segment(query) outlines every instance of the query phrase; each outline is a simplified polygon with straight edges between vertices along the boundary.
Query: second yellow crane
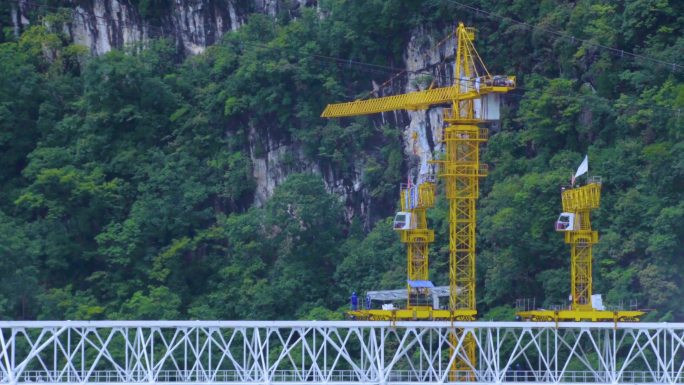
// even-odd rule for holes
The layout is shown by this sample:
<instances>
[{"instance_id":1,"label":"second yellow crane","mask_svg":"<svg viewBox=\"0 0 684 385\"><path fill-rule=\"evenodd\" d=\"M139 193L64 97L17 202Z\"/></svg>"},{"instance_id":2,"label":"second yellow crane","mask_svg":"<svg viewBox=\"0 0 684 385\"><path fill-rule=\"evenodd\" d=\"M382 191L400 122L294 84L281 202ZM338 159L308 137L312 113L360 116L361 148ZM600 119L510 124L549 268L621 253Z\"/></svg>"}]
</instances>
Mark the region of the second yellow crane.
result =
<instances>
[{"instance_id":1,"label":"second yellow crane","mask_svg":"<svg viewBox=\"0 0 684 385\"><path fill-rule=\"evenodd\" d=\"M593 296L592 257L593 245L598 242L598 232L592 229L590 217L591 211L599 208L600 204L602 182L600 177L593 177L588 179L586 184L581 186L575 186L574 179L572 185L563 188L561 194L563 210L555 224L555 230L564 234L565 243L570 245L571 249L570 267L571 287L571 303L568 308L550 309L526 309L517 313L523 319L535 321L579 321L583 320L592 321L638 321L646 312L638 310L606 310L592 304ZM583 172L588 172L588 158L584 159L583 165L587 162Z\"/></svg>"}]
</instances>

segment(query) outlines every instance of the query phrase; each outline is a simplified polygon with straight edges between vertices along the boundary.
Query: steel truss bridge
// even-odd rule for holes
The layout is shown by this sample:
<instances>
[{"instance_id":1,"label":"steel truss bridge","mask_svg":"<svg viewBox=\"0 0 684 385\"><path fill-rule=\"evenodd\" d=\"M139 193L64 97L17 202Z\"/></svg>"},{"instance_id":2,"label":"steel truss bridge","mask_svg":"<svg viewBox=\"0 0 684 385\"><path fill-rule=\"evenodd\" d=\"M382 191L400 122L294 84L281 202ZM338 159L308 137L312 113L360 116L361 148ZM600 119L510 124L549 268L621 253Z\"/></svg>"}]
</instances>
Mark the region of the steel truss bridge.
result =
<instances>
[{"instance_id":1,"label":"steel truss bridge","mask_svg":"<svg viewBox=\"0 0 684 385\"><path fill-rule=\"evenodd\" d=\"M650 323L624 323L438 322L290 321L42 321L30 322L0 321L0 383L121 384L147 383L164 384L379 384L481 383L666 384L684 383L684 324ZM474 336L477 347L477 362L471 362L459 351L465 337ZM452 364L458 359L466 360L469 370L454 373ZM456 330L457 339L450 338Z\"/></svg>"}]
</instances>

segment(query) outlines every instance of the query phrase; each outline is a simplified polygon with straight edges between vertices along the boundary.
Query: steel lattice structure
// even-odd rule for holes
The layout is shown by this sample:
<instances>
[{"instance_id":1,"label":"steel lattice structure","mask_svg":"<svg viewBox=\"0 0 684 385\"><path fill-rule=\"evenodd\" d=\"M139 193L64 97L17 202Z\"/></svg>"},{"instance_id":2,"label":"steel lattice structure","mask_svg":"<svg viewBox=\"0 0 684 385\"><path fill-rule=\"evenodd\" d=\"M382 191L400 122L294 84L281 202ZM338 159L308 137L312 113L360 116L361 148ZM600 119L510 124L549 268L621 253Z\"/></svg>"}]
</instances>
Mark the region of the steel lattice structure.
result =
<instances>
[{"instance_id":1,"label":"steel lattice structure","mask_svg":"<svg viewBox=\"0 0 684 385\"><path fill-rule=\"evenodd\" d=\"M429 244L434 242L434 230L427 228L427 209L434 207L435 185L434 180L427 180L415 186L402 186L400 195L402 211L411 212L412 218L416 223L416 228L400 232L400 240L406 244L407 256L407 276L409 281L427 281L429 277ZM432 309L432 299L427 291L422 295L413 290L407 285L407 309ZM415 199L411 196L415 194Z\"/></svg>"},{"instance_id":2,"label":"steel lattice structure","mask_svg":"<svg viewBox=\"0 0 684 385\"><path fill-rule=\"evenodd\" d=\"M450 294L448 310L431 307L428 301L418 305L411 297L421 297L423 292L407 287L409 294L406 308L395 311L368 309L358 309L350 314L359 319L382 320L475 320L477 314L475 289L476 235L476 203L479 193L479 178L486 176L488 167L480 161L480 145L488 140L488 130L479 126L499 119L500 95L515 89L515 76L491 76L475 47L475 30L460 23L454 33L456 41L453 82L451 86L431 89L390 96L384 96L350 102L329 104L320 117L334 118L373 114L398 110L419 110L441 105L451 105L449 109L444 110L443 119L447 125L444 129L445 158L429 162L440 166L438 176L445 180L446 197L449 203L449 278ZM407 244L408 281L428 280L428 254L429 244L434 241L434 232L426 227L425 210L433 205L432 201L420 207L412 207L402 202L402 210L398 215L415 217L417 225L410 229L395 226L395 230L401 231L401 241ZM474 347L466 338L465 351L474 352ZM425 192L434 190L434 184L425 184ZM457 359L456 368L463 367ZM402 191L402 201L406 197Z\"/></svg>"},{"instance_id":3,"label":"steel lattice structure","mask_svg":"<svg viewBox=\"0 0 684 385\"><path fill-rule=\"evenodd\" d=\"M0 383L108 383L303 384L409 384L448 383L454 378L464 383L507 383L512 382L606 384L635 383L684 383L684 324L624 323L588 323L474 322L400 322L393 324L383 321L98 321L91 322L53 321L24 322L0 321ZM466 338L476 341L477 363L469 362L467 356L455 357ZM463 361L472 367L454 377L449 369L457 359ZM451 346L455 329L460 331L456 346Z\"/></svg>"}]
</instances>

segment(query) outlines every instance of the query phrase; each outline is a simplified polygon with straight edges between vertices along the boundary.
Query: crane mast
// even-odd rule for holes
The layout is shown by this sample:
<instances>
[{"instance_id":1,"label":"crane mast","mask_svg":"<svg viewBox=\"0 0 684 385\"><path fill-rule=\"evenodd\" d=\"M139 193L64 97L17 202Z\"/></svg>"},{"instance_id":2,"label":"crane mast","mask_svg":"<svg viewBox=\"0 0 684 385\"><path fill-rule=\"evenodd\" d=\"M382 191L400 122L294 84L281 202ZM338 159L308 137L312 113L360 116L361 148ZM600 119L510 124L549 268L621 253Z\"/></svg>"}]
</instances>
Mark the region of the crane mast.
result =
<instances>
[{"instance_id":1,"label":"crane mast","mask_svg":"<svg viewBox=\"0 0 684 385\"><path fill-rule=\"evenodd\" d=\"M476 278L475 262L476 244L476 202L479 195L479 178L486 176L486 169L480 162L480 145L487 140L487 130L476 125L484 121L475 117L475 99L462 99L458 96L480 86L470 83L468 79L479 78L475 61L477 54L473 45L475 29L465 28L462 23L457 30L458 42L454 67L454 76L457 81L457 95L453 100L451 108L444 110L444 121L448 124L444 131L445 159L439 162L440 168L439 176L445 179L446 197L449 203L449 309L452 319L474 320L477 313L475 292ZM452 365L450 372L450 381L468 381L473 369L468 365L476 363L476 344L472 335L463 335L464 331L459 329L450 333L451 345L456 346L459 339L463 341L460 356ZM486 68L482 62L483 75L488 76Z\"/></svg>"},{"instance_id":2,"label":"crane mast","mask_svg":"<svg viewBox=\"0 0 684 385\"><path fill-rule=\"evenodd\" d=\"M461 23L457 31L458 42L454 67L454 75L457 80L457 94L452 103L451 109L444 109L444 120L448 125L445 130L445 159L438 162L440 166L439 176L445 179L446 197L449 203L449 286L450 290L449 309L456 319L470 320L476 316L475 282L476 202L479 192L479 178L486 175L486 167L480 167L479 145L487 140L487 130L477 126L483 121L475 117L474 99L460 99L460 94L469 92L476 87L468 80L477 77L473 42L475 33L473 29L464 27Z\"/></svg>"},{"instance_id":3,"label":"crane mast","mask_svg":"<svg viewBox=\"0 0 684 385\"><path fill-rule=\"evenodd\" d=\"M419 174L418 184L408 183L400 185L400 202L401 210L395 217L393 226L400 234L400 241L406 244L407 268L407 278L406 307L402 309L353 309L348 313L356 319L381 320L432 319L439 317L439 310L433 309L431 301L432 297L430 291L433 287L429 279L429 246L434 240L434 231L427 227L427 209L434 206L435 186L434 173Z\"/></svg>"}]
</instances>

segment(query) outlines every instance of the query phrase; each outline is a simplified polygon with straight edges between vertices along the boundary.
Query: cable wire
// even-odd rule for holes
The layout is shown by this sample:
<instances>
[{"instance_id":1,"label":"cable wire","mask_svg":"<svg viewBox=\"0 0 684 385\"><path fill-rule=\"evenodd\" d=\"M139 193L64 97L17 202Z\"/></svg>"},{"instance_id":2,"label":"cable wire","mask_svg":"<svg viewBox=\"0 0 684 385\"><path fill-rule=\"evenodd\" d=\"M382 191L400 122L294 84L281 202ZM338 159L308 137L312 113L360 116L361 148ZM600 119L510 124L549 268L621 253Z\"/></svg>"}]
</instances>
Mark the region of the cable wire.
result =
<instances>
[{"instance_id":1,"label":"cable wire","mask_svg":"<svg viewBox=\"0 0 684 385\"><path fill-rule=\"evenodd\" d=\"M481 14L493 19L504 20L532 29L551 34L573 41L581 42L586 45L607 50L621 55L652 62L664 66L670 67L673 71L677 69L681 70L684 69L684 65L666 61L605 45L593 42L587 39L578 38L563 32L534 25L530 23L492 12L462 2L457 0L443 0L473 12L477 15ZM89 16L108 21L125 25L129 27L138 27L143 34L145 29L159 32L163 34L165 31L163 28L151 25L142 28L140 24L130 24L125 21L103 16L80 13L74 8L70 8L54 6L34 2L30 0L8 0L20 4L26 4L31 6L57 10L62 10L66 9L76 13L82 16ZM409 72L398 68L351 60L350 59L320 56L326 58L357 65L362 65L371 66L388 70L394 72ZM430 49L437 48L448 40L454 34L452 33Z\"/></svg>"},{"instance_id":2,"label":"cable wire","mask_svg":"<svg viewBox=\"0 0 684 385\"><path fill-rule=\"evenodd\" d=\"M653 62L661 65L670 67L673 71L676 69L683 70L684 66L673 62L669 62L644 55L593 42L587 39L578 38L569 34L555 30L534 25L527 22L515 19L507 16L503 16L456 0L444 0L451 3L452 3L476 13L477 14L482 14L494 19L504 20L533 29L558 36L573 41L581 42L586 45L599 48L610 51L623 56L627 56Z\"/></svg>"},{"instance_id":3,"label":"cable wire","mask_svg":"<svg viewBox=\"0 0 684 385\"><path fill-rule=\"evenodd\" d=\"M359 61L348 58L337 57L319 54L306 53L299 50L299 54L317 59L324 63L339 64L354 66L359 70L370 73L383 74L391 74L389 79L373 90L366 93L357 101L374 95L378 95L378 91L385 87L400 76L425 72L425 69L414 71L394 67ZM564 33L541 27L535 26L526 22L503 16L454 0L445 0L467 9L490 17L508 21L548 33L567 38L571 38L577 41L601 48L608 49L614 52L620 52L621 54L652 61L659 64L671 66L679 69L684 68L682 65L667 62L642 55L591 42L585 39L580 39ZM74 8L52 6L35 2L30 0L9 0L19 4L25 4L37 8L44 8L56 10L67 10L82 16L94 17L100 20L104 20L140 30L141 34L146 31L155 31L161 34L168 33L163 28L151 25L144 27L140 24L132 24L126 21L103 16L82 13ZM267 44L247 41L241 41L240 44L264 49L279 50L288 49L285 47L271 46ZM447 42L455 33L451 32L421 56L424 57ZM454 78L455 81L468 82L474 83L475 79ZM658 107L676 113L678 117L682 109L668 109L664 107ZM524 95L514 94L507 95L516 98L523 98ZM533 91L530 89L516 87L517 91ZM562 95L567 97L580 98L575 95ZM75 19L82 22L83 27L87 26L82 19ZM109 26L107 23L98 25ZM297 66L296 62L290 64Z\"/></svg>"}]
</instances>

